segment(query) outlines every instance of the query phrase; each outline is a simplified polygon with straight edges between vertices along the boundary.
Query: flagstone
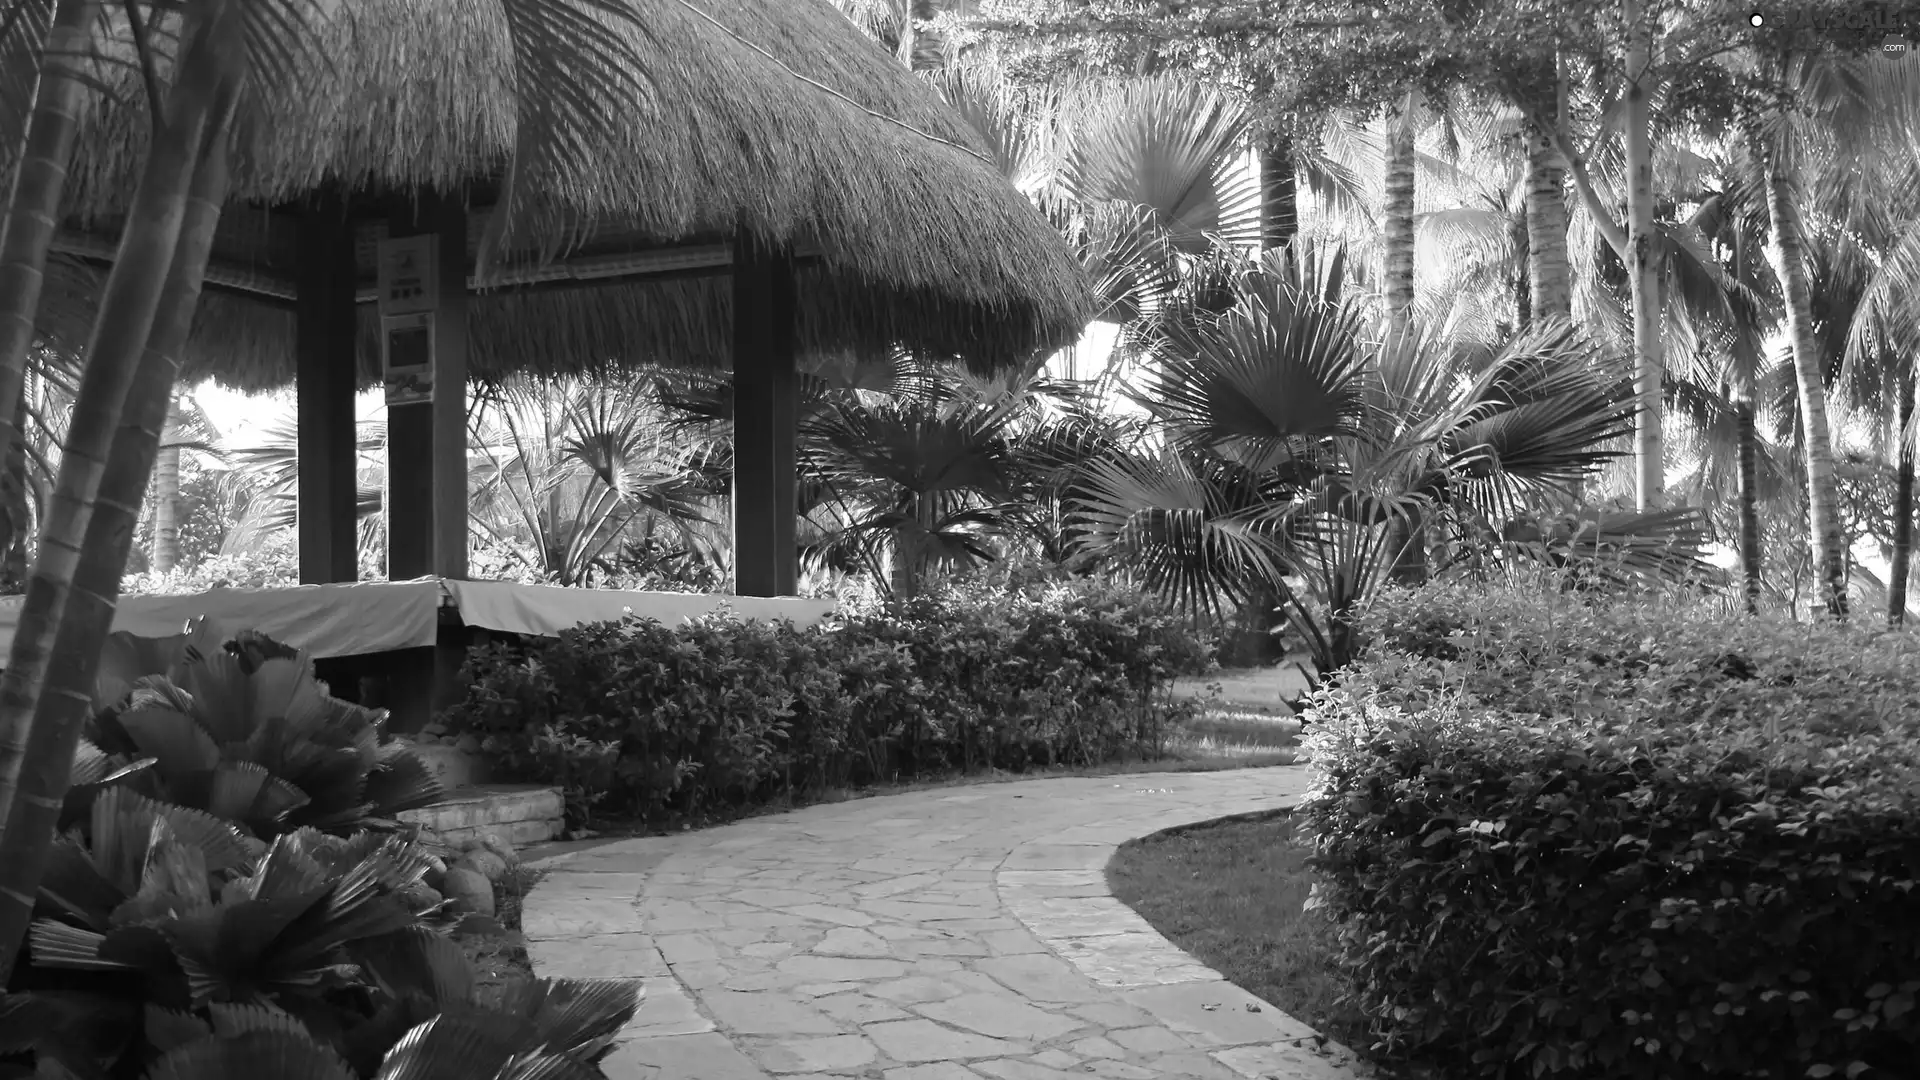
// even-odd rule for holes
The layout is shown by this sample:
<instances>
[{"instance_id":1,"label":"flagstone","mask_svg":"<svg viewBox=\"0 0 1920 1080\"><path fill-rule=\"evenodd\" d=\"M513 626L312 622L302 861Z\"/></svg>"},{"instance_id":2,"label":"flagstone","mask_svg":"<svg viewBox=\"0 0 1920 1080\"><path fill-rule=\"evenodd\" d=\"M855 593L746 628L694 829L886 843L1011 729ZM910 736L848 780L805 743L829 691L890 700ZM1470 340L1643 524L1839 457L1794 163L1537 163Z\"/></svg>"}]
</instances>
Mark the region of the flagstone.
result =
<instances>
[{"instance_id":1,"label":"flagstone","mask_svg":"<svg viewBox=\"0 0 1920 1080\"><path fill-rule=\"evenodd\" d=\"M988 1058L1026 1053L1029 1048L1015 1042L952 1030L928 1020L906 1020L868 1025L863 1029L888 1056L898 1061L911 1062Z\"/></svg>"},{"instance_id":2,"label":"flagstone","mask_svg":"<svg viewBox=\"0 0 1920 1080\"><path fill-rule=\"evenodd\" d=\"M829 804L675 836L618 841L530 862L550 872L525 900L530 954L541 976L640 978L648 994L603 1065L609 1080L854 1080L1158 1080L1355 1080L1350 1056L1300 1048L1310 1029L1228 982L1171 943L1107 892L1104 867L1117 843L1167 826L1286 806L1306 790L1305 770L1287 767L1226 773L1051 779Z\"/></svg>"}]
</instances>

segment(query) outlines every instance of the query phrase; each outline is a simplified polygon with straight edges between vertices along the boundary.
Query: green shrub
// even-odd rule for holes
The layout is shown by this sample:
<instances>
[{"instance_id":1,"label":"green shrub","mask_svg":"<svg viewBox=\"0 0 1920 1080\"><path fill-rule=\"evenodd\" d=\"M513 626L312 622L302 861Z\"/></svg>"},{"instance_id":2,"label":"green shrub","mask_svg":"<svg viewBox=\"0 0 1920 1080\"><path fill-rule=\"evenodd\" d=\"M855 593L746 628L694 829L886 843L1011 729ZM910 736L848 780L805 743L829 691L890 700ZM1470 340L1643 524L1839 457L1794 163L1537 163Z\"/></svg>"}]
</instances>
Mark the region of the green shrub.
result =
<instances>
[{"instance_id":1,"label":"green shrub","mask_svg":"<svg viewBox=\"0 0 1920 1080\"><path fill-rule=\"evenodd\" d=\"M468 696L444 717L450 731L476 734L498 770L509 777L563 784L576 816L605 796L640 811L751 801L767 794L972 768L1094 763L1159 750L1168 722L1182 710L1158 694L1175 674L1205 669L1207 649L1176 616L1122 593L1082 584L1006 592L976 588L846 613L814 629L713 617L672 629L645 619L581 627L551 639L478 651L468 659Z\"/></svg>"},{"instance_id":2,"label":"green shrub","mask_svg":"<svg viewBox=\"0 0 1920 1080\"><path fill-rule=\"evenodd\" d=\"M1316 694L1308 744L1319 776L1302 813L1316 835L1317 903L1333 915L1353 1001L1369 1016L1381 1048L1475 1076L1677 1077L1911 1077L1920 1058L1920 894L1920 656L1911 637L1734 617L1705 604L1661 602L1588 604L1445 588L1383 601L1364 627L1375 644L1338 686Z\"/></svg>"}]
</instances>

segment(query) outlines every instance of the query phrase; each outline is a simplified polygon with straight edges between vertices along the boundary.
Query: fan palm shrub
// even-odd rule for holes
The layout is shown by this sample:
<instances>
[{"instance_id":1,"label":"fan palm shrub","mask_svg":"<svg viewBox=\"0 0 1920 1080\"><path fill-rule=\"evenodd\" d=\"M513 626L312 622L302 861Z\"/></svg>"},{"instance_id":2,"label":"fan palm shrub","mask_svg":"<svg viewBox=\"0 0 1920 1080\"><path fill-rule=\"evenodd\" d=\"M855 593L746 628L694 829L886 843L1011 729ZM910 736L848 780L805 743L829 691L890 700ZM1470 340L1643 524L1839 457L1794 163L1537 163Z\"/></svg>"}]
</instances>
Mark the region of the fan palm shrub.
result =
<instances>
[{"instance_id":1,"label":"fan palm shrub","mask_svg":"<svg viewBox=\"0 0 1920 1080\"><path fill-rule=\"evenodd\" d=\"M1076 500L1084 545L1195 614L1221 615L1229 605L1273 602L1307 644L1322 678L1352 658L1351 618L1399 559L1425 556L1431 527L1471 536L1493 533L1607 462L1633 419L1622 370L1560 323L1515 337L1492 355L1454 340L1444 325L1414 323L1383 341L1371 339L1361 306L1344 292L1343 254L1302 244L1253 259L1227 250L1195 268L1154 329L1153 367L1133 395L1155 420L1157 446L1124 448L1087 465L1085 494Z\"/></svg>"},{"instance_id":2,"label":"fan palm shrub","mask_svg":"<svg viewBox=\"0 0 1920 1080\"><path fill-rule=\"evenodd\" d=\"M686 543L698 545L701 525L710 524L708 503L715 493L687 466L685 448L666 438L665 420L649 379L634 377L623 381L522 379L477 389L469 421L473 462L471 527L479 540L511 555L533 579L561 585L580 585L611 571L623 543L650 526L668 526Z\"/></svg>"}]
</instances>

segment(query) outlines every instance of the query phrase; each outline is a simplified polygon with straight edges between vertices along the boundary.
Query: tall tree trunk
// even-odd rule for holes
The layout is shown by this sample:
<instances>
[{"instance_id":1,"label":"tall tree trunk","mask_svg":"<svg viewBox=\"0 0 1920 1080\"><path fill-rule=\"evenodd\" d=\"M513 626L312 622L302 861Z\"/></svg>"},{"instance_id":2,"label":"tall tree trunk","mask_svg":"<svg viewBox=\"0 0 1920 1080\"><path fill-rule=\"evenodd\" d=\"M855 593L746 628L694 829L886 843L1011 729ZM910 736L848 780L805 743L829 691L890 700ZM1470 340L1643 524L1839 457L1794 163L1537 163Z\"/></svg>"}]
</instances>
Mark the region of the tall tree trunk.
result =
<instances>
[{"instance_id":1,"label":"tall tree trunk","mask_svg":"<svg viewBox=\"0 0 1920 1080\"><path fill-rule=\"evenodd\" d=\"M1396 518L1389 527L1389 543L1393 552L1389 572L1390 580L1399 585L1413 587L1425 584L1430 576L1427 547L1428 533L1425 515L1415 508L1404 518Z\"/></svg>"},{"instance_id":2,"label":"tall tree trunk","mask_svg":"<svg viewBox=\"0 0 1920 1080\"><path fill-rule=\"evenodd\" d=\"M1267 134L1259 146L1259 177L1261 188L1261 250L1272 250L1289 245L1299 231L1297 177L1291 137L1283 131L1274 131Z\"/></svg>"},{"instance_id":3,"label":"tall tree trunk","mask_svg":"<svg viewBox=\"0 0 1920 1080\"><path fill-rule=\"evenodd\" d=\"M1515 306L1516 326L1523 329L1532 326L1535 321L1531 290L1531 245L1528 222L1523 208L1523 213L1511 217L1509 224L1509 240L1515 252L1514 271L1510 274L1509 287Z\"/></svg>"},{"instance_id":4,"label":"tall tree trunk","mask_svg":"<svg viewBox=\"0 0 1920 1080\"><path fill-rule=\"evenodd\" d=\"M893 595L904 600L919 595L929 565L927 537L932 529L935 513L935 493L920 492L913 495L912 508L913 523L895 529L893 537L891 573Z\"/></svg>"},{"instance_id":5,"label":"tall tree trunk","mask_svg":"<svg viewBox=\"0 0 1920 1080\"><path fill-rule=\"evenodd\" d=\"M8 975L34 913L32 900L44 871L82 727L89 716L104 641L111 628L122 578L167 417L184 345L190 333L208 257L228 188L227 141L240 83L230 70L224 79L189 74L174 95L176 127L154 145L154 158L172 157L171 138L194 139L186 146L191 186L180 195L177 234L144 347L126 359L124 408L114 410L107 436L106 466L98 482L55 638L45 687L37 702L6 826L0 829L0 965L0 981ZM76 413L76 437L81 430L79 412L87 407L86 389L107 384L91 377L106 356L95 353ZM235 43L225 34L226 50L209 50L211 57L232 56ZM218 72L208 53L199 55L200 70ZM114 314L103 305L102 322ZM42 585L39 567L33 585Z\"/></svg>"},{"instance_id":6,"label":"tall tree trunk","mask_svg":"<svg viewBox=\"0 0 1920 1080\"><path fill-rule=\"evenodd\" d=\"M1896 416L1897 464L1887 618L1890 627L1899 628L1905 621L1913 541L1916 462L1913 427L1916 408L1916 383L1920 381L1910 361L1897 378L1900 395Z\"/></svg>"},{"instance_id":7,"label":"tall tree trunk","mask_svg":"<svg viewBox=\"0 0 1920 1080\"><path fill-rule=\"evenodd\" d=\"M1763 584L1763 540L1757 486L1757 463L1759 444L1754 403L1750 395L1744 395L1736 405L1736 413L1740 527L1740 557L1743 575L1745 605L1749 613L1757 613Z\"/></svg>"},{"instance_id":8,"label":"tall tree trunk","mask_svg":"<svg viewBox=\"0 0 1920 1080\"><path fill-rule=\"evenodd\" d=\"M1840 507L1827 413L1823 358L1814 331L1801 220L1794 199L1793 182L1781 135L1765 153L1766 194L1771 230L1768 254L1781 288L1796 380L1807 476L1810 547L1822 601L1831 617L1844 620L1848 614L1847 547L1839 516Z\"/></svg>"},{"instance_id":9,"label":"tall tree trunk","mask_svg":"<svg viewBox=\"0 0 1920 1080\"><path fill-rule=\"evenodd\" d=\"M170 396L164 416L163 441L154 470L154 505L151 567L154 572L163 574L172 571L179 561L178 511L179 507L181 450L177 444L164 445L169 434L176 437L181 416L178 401Z\"/></svg>"},{"instance_id":10,"label":"tall tree trunk","mask_svg":"<svg viewBox=\"0 0 1920 1080\"><path fill-rule=\"evenodd\" d=\"M91 46L91 29L96 10L95 0L59 0L47 39L21 161L17 170L4 224L0 224L0 459L5 459L11 446L22 437L17 420L48 252L58 223L60 204L86 91L79 72L80 58ZM9 521L9 534L0 538L0 550L12 547L12 531L25 523Z\"/></svg>"},{"instance_id":11,"label":"tall tree trunk","mask_svg":"<svg viewBox=\"0 0 1920 1080\"><path fill-rule=\"evenodd\" d=\"M59 626L46 685L35 710L20 787L7 827L0 834L0 953L12 958L31 921L32 907L11 902L19 893L31 893L44 871L80 733L91 712L92 693L145 494L169 413L182 350L190 333L205 268L228 185L226 141L232 97L217 107L202 160L193 178L181 231L147 349L139 356L121 422L114 433L94 512L88 522L68 602Z\"/></svg>"},{"instance_id":12,"label":"tall tree trunk","mask_svg":"<svg viewBox=\"0 0 1920 1080\"><path fill-rule=\"evenodd\" d=\"M1408 326L1415 295L1415 195L1416 173L1415 132L1418 95L1410 90L1388 114L1386 133L1382 282L1387 304L1389 334L1396 334Z\"/></svg>"},{"instance_id":13,"label":"tall tree trunk","mask_svg":"<svg viewBox=\"0 0 1920 1080\"><path fill-rule=\"evenodd\" d=\"M156 132L101 301L54 494L41 533L38 555L4 675L0 675L0 815L0 852L10 843L46 844L39 827L56 810L68 776L51 734L34 730L32 724L121 415L150 336L174 260L197 162L224 80L220 69L243 52L222 14L230 9L222 0L208 0L204 18L191 23L178 67L180 81L168 94L168 124ZM0 926L22 905L30 911L37 878L22 875L9 858L0 868ZM0 936L0 964L11 964L19 939ZM78 709L91 703L89 688L65 691ZM14 829L14 814L29 815Z\"/></svg>"},{"instance_id":14,"label":"tall tree trunk","mask_svg":"<svg viewBox=\"0 0 1920 1080\"><path fill-rule=\"evenodd\" d=\"M19 436L10 440L0 466L0 512L6 516L7 529L2 539L5 548L0 548L0 594L17 595L24 591L28 575L28 529L31 519L25 431L26 427L27 401L24 393L16 406L14 424Z\"/></svg>"},{"instance_id":15,"label":"tall tree trunk","mask_svg":"<svg viewBox=\"0 0 1920 1080\"><path fill-rule=\"evenodd\" d=\"M1571 320L1571 279L1567 243L1568 219L1564 194L1565 166L1549 134L1532 125L1527 128L1529 167L1526 194L1527 267L1533 320Z\"/></svg>"},{"instance_id":16,"label":"tall tree trunk","mask_svg":"<svg viewBox=\"0 0 1920 1080\"><path fill-rule=\"evenodd\" d=\"M1635 437L1636 504L1643 511L1663 504L1665 473L1663 423L1665 357L1661 301L1659 241L1655 228L1655 206L1651 144L1652 20L1638 0L1625 0L1623 6L1628 35L1625 144L1628 179L1627 267L1631 282L1634 351L1634 386L1638 406Z\"/></svg>"}]
</instances>

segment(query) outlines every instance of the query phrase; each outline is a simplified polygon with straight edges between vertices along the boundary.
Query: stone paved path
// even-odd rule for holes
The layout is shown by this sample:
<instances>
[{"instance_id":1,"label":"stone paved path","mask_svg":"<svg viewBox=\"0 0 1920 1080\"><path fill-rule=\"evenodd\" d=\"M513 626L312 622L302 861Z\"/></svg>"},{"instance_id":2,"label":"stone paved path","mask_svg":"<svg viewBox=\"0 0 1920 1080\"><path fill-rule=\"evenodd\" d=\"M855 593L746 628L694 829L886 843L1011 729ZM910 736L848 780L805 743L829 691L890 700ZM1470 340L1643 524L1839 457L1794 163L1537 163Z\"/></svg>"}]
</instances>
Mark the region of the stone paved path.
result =
<instances>
[{"instance_id":1,"label":"stone paved path","mask_svg":"<svg viewBox=\"0 0 1920 1080\"><path fill-rule=\"evenodd\" d=\"M540 975L643 978L646 1002L604 1066L611 1080L805 1080L852 1076L885 1080L1149 1080L1160 1076L1216 1080L1343 1080L1357 1075L1338 1046L1319 1052L1309 1029L1234 986L1162 937L1108 892L1102 871L1117 843L1170 826L1292 804L1308 785L1304 766L1226 772L1053 779L941 789L820 806L675 837L624 840L539 861L548 874L527 899L523 924Z\"/></svg>"}]
</instances>

